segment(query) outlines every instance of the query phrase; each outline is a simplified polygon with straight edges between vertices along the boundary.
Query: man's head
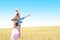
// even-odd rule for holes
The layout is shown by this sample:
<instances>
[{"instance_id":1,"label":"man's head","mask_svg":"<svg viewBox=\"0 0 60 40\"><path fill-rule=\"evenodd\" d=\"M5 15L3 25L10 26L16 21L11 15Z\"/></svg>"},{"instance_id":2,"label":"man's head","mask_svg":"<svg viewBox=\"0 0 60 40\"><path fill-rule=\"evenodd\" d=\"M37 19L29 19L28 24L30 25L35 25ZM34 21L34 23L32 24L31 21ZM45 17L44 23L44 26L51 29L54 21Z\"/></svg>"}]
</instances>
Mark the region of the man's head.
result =
<instances>
[{"instance_id":1,"label":"man's head","mask_svg":"<svg viewBox=\"0 0 60 40\"><path fill-rule=\"evenodd\" d=\"M20 18L20 14L18 13L15 15L19 18Z\"/></svg>"}]
</instances>

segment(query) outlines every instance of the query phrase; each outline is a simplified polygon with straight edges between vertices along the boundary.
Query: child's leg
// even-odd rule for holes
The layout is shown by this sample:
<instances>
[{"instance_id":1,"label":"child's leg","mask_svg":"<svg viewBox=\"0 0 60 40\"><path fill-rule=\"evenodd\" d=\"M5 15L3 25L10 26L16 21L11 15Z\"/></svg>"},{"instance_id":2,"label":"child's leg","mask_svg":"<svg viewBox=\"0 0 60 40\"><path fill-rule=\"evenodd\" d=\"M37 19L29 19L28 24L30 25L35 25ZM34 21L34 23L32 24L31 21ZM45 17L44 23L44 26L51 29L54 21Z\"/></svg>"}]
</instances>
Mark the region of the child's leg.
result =
<instances>
[{"instance_id":1,"label":"child's leg","mask_svg":"<svg viewBox=\"0 0 60 40\"><path fill-rule=\"evenodd\" d=\"M20 27L19 29L19 37L20 35Z\"/></svg>"},{"instance_id":2,"label":"child's leg","mask_svg":"<svg viewBox=\"0 0 60 40\"><path fill-rule=\"evenodd\" d=\"M20 37L20 28L18 26L19 35Z\"/></svg>"},{"instance_id":3,"label":"child's leg","mask_svg":"<svg viewBox=\"0 0 60 40\"><path fill-rule=\"evenodd\" d=\"M20 24L19 26L19 36L20 34Z\"/></svg>"},{"instance_id":4,"label":"child's leg","mask_svg":"<svg viewBox=\"0 0 60 40\"><path fill-rule=\"evenodd\" d=\"M13 38L15 39L13 40L18 40L20 38L19 34L15 34Z\"/></svg>"}]
</instances>

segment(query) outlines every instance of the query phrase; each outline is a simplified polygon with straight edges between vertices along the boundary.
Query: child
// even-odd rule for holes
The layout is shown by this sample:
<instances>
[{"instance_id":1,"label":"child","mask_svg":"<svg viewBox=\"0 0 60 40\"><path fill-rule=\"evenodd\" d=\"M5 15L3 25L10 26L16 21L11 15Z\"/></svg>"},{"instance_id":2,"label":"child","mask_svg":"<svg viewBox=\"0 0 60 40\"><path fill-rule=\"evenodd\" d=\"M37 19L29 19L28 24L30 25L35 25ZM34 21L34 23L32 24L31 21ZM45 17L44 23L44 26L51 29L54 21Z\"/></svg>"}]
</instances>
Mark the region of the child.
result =
<instances>
[{"instance_id":1,"label":"child","mask_svg":"<svg viewBox=\"0 0 60 40\"><path fill-rule=\"evenodd\" d=\"M18 23L16 22L14 26L12 31L11 40L18 40L20 37L20 31L19 33L20 28L18 27Z\"/></svg>"},{"instance_id":2,"label":"child","mask_svg":"<svg viewBox=\"0 0 60 40\"><path fill-rule=\"evenodd\" d=\"M17 25L14 29L13 27L11 38L11 40L18 40L20 38L19 33L18 29L19 31L19 27Z\"/></svg>"},{"instance_id":3,"label":"child","mask_svg":"<svg viewBox=\"0 0 60 40\"><path fill-rule=\"evenodd\" d=\"M13 22L14 20L14 26L12 30L11 40L18 40L20 37L20 29L17 22L18 18L17 14L12 20Z\"/></svg>"}]
</instances>

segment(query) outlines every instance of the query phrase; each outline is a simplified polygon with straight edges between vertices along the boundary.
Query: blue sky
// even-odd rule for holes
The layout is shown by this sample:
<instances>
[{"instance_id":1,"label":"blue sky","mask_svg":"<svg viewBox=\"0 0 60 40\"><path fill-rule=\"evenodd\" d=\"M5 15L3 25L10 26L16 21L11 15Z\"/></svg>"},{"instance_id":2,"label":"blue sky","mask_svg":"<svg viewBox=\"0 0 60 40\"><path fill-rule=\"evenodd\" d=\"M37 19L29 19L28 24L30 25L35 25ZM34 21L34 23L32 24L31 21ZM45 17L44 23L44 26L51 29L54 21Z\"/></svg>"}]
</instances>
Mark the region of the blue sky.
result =
<instances>
[{"instance_id":1,"label":"blue sky","mask_svg":"<svg viewBox=\"0 0 60 40\"><path fill-rule=\"evenodd\" d=\"M28 18L24 19L22 25L21 23L21 27L29 27L42 26L60 26L60 1L58 0L0 0L0 28L4 27L2 28L8 28L9 26L9 28L13 27L13 22L11 20L15 15L15 9L17 8L21 11L19 11L21 15L21 17L23 17L28 14L32 15L30 16L32 17L26 17Z\"/></svg>"}]
</instances>

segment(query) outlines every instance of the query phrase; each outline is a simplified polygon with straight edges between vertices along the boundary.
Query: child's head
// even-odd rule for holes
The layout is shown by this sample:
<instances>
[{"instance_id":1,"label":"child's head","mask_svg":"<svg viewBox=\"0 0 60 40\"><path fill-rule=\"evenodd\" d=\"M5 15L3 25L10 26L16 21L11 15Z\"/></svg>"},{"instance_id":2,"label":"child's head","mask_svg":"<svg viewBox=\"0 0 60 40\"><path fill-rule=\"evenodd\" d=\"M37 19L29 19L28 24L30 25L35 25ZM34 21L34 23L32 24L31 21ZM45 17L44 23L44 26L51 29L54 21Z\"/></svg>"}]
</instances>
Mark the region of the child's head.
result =
<instances>
[{"instance_id":1,"label":"child's head","mask_svg":"<svg viewBox=\"0 0 60 40\"><path fill-rule=\"evenodd\" d=\"M19 12L18 8L16 8L16 12Z\"/></svg>"}]
</instances>

